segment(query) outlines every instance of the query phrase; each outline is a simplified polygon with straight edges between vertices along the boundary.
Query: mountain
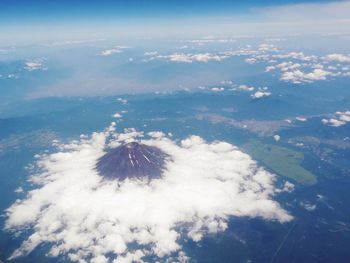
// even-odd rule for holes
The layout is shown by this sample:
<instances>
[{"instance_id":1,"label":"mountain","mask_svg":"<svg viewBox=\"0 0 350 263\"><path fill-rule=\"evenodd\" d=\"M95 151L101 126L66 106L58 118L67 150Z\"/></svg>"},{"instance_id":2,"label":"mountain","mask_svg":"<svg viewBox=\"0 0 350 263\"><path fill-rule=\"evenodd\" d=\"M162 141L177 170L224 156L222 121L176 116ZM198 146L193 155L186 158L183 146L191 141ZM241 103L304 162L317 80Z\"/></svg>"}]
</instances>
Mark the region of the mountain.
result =
<instances>
[{"instance_id":1,"label":"mountain","mask_svg":"<svg viewBox=\"0 0 350 263\"><path fill-rule=\"evenodd\" d=\"M161 177L165 162L168 155L156 147L150 146L136 142L131 142L112 149L99 159L97 163L96 168L101 176L110 179L114 179L123 180L127 178L136 178L141 179L143 178L152 179Z\"/></svg>"}]
</instances>

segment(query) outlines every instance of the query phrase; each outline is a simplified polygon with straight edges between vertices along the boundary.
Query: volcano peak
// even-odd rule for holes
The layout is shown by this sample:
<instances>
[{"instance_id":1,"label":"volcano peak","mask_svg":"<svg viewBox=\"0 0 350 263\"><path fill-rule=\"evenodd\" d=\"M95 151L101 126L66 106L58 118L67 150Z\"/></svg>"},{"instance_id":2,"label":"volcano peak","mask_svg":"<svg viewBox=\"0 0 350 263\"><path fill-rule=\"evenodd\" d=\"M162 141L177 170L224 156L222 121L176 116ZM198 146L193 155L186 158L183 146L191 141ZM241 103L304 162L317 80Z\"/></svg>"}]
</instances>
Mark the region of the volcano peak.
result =
<instances>
[{"instance_id":1,"label":"volcano peak","mask_svg":"<svg viewBox=\"0 0 350 263\"><path fill-rule=\"evenodd\" d=\"M111 179L123 180L127 178L136 178L141 179L145 178L150 179L160 178L168 155L158 148L153 146L149 146L138 142L130 142L117 147L109 151L98 160L96 168L100 175L106 178Z\"/></svg>"}]
</instances>

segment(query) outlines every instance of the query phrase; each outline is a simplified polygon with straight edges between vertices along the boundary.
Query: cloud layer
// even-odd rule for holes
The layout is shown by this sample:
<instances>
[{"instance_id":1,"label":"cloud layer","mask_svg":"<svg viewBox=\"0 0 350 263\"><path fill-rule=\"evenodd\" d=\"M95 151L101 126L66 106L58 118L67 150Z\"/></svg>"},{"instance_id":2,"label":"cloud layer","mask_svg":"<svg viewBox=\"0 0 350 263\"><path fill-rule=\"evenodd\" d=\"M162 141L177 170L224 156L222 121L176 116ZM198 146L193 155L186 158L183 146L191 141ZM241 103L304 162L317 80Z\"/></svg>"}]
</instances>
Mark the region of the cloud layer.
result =
<instances>
[{"instance_id":1,"label":"cloud layer","mask_svg":"<svg viewBox=\"0 0 350 263\"><path fill-rule=\"evenodd\" d=\"M59 152L40 156L37 165L40 171L29 179L38 187L28 192L26 198L15 203L7 210L6 229L17 233L25 229L31 229L31 234L13 254L11 258L25 255L44 242L52 245L48 256L66 255L72 261L87 262L143 262L145 257L174 258L178 261L186 261L187 257L182 251L181 242L185 237L198 242L207 233L217 233L226 229L229 217L256 217L283 222L289 221L293 218L272 199L273 195L282 190L274 188L274 176L258 166L248 155L243 153L233 145L219 141L208 143L198 136L192 136L177 143L160 132L155 132L145 135L130 128L123 133L115 133L115 122L103 132L94 134L89 138L83 135L80 140L66 145L57 145ZM95 165L98 158L102 156L108 147L112 147L135 140L141 140L142 143L158 147L171 156L162 178L153 180L149 183L135 180L115 181L104 181L95 170Z\"/></svg>"},{"instance_id":2,"label":"cloud layer","mask_svg":"<svg viewBox=\"0 0 350 263\"><path fill-rule=\"evenodd\" d=\"M266 63L265 72L269 72L275 75L277 73L281 81L295 83L293 84L311 83L337 77L348 77L350 73L350 68L348 63L350 62L350 55L337 53L334 53L323 56L307 55L300 51L284 51L275 45L270 43L262 43L256 46L247 45L236 49L229 49L225 51L216 52L194 53L174 53L166 55L162 55L157 52L146 52L144 61L161 60L165 60L170 62L185 63L202 62L200 63L217 62L221 62L227 59L235 57L243 57L245 62L249 64Z\"/></svg>"}]
</instances>

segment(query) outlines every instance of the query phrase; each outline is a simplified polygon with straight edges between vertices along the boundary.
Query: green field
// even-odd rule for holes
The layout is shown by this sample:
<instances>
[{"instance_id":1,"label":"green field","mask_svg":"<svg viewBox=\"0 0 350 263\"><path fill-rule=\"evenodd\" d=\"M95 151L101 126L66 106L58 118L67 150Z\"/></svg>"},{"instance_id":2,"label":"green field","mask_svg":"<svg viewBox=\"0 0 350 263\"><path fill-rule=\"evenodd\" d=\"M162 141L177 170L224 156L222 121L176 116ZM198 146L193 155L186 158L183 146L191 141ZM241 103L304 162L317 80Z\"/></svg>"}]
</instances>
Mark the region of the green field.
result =
<instances>
[{"instance_id":1,"label":"green field","mask_svg":"<svg viewBox=\"0 0 350 263\"><path fill-rule=\"evenodd\" d=\"M304 159L304 153L299 152L282 147L270 144L265 144L257 140L252 140L242 146L243 149L256 160L260 162L265 166L272 171L277 174L294 180L299 183L306 185L312 185L317 183L317 179L315 175L302 167L301 164Z\"/></svg>"}]
</instances>

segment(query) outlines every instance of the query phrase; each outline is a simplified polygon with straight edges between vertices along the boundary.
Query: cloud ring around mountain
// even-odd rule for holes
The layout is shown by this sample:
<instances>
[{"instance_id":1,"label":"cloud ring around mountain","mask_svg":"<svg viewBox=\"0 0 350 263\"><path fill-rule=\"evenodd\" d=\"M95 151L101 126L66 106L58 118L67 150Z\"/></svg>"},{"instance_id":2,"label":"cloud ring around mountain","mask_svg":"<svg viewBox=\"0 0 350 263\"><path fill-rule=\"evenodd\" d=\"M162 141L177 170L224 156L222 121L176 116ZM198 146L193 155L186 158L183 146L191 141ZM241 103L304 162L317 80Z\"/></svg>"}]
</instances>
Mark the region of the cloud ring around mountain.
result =
<instances>
[{"instance_id":1,"label":"cloud ring around mountain","mask_svg":"<svg viewBox=\"0 0 350 263\"><path fill-rule=\"evenodd\" d=\"M174 258L178 261L188 260L181 245L181 240L190 239L198 243L205 235L225 231L229 217L255 217L282 222L290 221L293 217L272 198L279 190L274 185L274 176L258 166L250 157L231 144L218 141L209 143L197 136L191 136L178 143L158 131L146 135L131 128L120 134L115 131L115 123L103 132L95 133L91 137L83 136L80 140L63 145L57 145L58 149L56 153L39 156L37 163L38 172L29 179L36 185L35 189L28 192L25 198L14 203L7 211L6 229L16 233L29 229L32 233L13 254L11 258L24 256L43 243L50 244L49 256L65 256L72 261L81 262L143 262L147 257L164 258ZM133 179L121 181L104 180L95 169L96 162L105 152L108 147L114 147L138 139L144 144L157 147L172 157L165 165L165 170L161 178L147 181Z\"/></svg>"}]
</instances>

